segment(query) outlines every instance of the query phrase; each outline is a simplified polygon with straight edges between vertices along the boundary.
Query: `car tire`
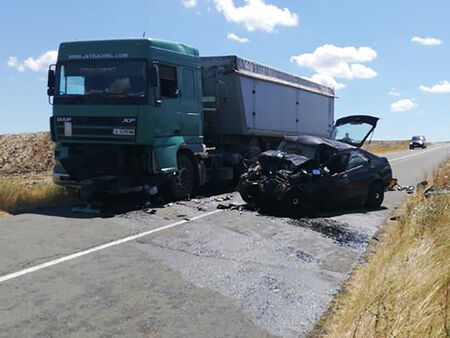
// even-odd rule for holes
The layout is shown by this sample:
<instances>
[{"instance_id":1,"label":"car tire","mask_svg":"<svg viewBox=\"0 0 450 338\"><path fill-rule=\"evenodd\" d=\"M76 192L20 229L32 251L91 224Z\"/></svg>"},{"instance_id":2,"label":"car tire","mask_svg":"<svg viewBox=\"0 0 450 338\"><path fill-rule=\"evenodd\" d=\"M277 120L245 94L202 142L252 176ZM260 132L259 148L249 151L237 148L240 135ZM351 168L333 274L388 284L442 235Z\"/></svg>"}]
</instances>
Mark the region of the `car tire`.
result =
<instances>
[{"instance_id":1,"label":"car tire","mask_svg":"<svg viewBox=\"0 0 450 338\"><path fill-rule=\"evenodd\" d=\"M179 200L183 199L188 198L193 194L195 187L195 174L194 165L190 158L185 154L181 153L177 155L177 159L178 173L171 178L170 186L171 196L174 200Z\"/></svg>"},{"instance_id":2,"label":"car tire","mask_svg":"<svg viewBox=\"0 0 450 338\"><path fill-rule=\"evenodd\" d=\"M305 212L306 207L305 204L306 200L304 191L294 189L287 192L281 201L281 207L283 211L288 217L295 218L301 217Z\"/></svg>"},{"instance_id":3,"label":"car tire","mask_svg":"<svg viewBox=\"0 0 450 338\"><path fill-rule=\"evenodd\" d=\"M412 150L415 148L413 146L409 146L409 149Z\"/></svg>"},{"instance_id":4,"label":"car tire","mask_svg":"<svg viewBox=\"0 0 450 338\"><path fill-rule=\"evenodd\" d=\"M255 196L254 196L243 188L242 179L240 179L236 187L236 189L239 193L242 199L248 204L252 204L256 202L256 200Z\"/></svg>"},{"instance_id":5,"label":"car tire","mask_svg":"<svg viewBox=\"0 0 450 338\"><path fill-rule=\"evenodd\" d=\"M368 195L365 204L367 208L374 209L379 208L383 202L384 198L384 190L381 184L377 182L373 182L369 188Z\"/></svg>"}]
</instances>

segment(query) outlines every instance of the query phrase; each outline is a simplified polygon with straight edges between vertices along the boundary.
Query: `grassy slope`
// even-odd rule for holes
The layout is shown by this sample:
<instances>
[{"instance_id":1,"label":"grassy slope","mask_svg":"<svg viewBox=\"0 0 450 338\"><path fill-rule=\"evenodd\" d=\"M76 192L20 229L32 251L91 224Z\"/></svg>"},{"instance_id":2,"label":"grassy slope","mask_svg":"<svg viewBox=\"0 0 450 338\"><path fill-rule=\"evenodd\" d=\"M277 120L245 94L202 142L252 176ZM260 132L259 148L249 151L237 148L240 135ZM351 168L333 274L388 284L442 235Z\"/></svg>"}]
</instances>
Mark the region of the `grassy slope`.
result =
<instances>
[{"instance_id":1,"label":"grassy slope","mask_svg":"<svg viewBox=\"0 0 450 338\"><path fill-rule=\"evenodd\" d=\"M69 202L74 200L73 194L69 191L50 182L46 182L35 184L28 184L8 179L0 179L0 215L20 213L43 205L60 204Z\"/></svg>"},{"instance_id":2,"label":"grassy slope","mask_svg":"<svg viewBox=\"0 0 450 338\"><path fill-rule=\"evenodd\" d=\"M406 201L399 220L389 222L382 230L378 242L373 248L374 252L368 259L367 264L357 266L351 278L346 284L343 292L337 296L330 311L311 334L311 336L338 337L450 337L450 195L437 195L426 199L419 190ZM435 174L433 185L450 188L450 160Z\"/></svg>"},{"instance_id":3,"label":"grassy slope","mask_svg":"<svg viewBox=\"0 0 450 338\"><path fill-rule=\"evenodd\" d=\"M363 148L364 149L375 154L383 154L387 153L404 151L409 149L409 141L405 140L401 140L403 141L373 141L369 143L364 145Z\"/></svg>"}]
</instances>

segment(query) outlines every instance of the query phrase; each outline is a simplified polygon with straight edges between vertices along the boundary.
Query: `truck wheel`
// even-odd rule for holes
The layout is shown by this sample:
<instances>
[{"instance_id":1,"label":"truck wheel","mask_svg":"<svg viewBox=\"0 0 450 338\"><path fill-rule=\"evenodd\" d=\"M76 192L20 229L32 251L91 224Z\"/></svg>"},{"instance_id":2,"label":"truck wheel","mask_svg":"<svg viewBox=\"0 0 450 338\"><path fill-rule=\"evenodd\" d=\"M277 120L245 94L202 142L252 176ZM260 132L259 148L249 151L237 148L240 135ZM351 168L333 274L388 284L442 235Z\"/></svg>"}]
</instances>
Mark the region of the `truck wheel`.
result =
<instances>
[{"instance_id":1,"label":"truck wheel","mask_svg":"<svg viewBox=\"0 0 450 338\"><path fill-rule=\"evenodd\" d=\"M380 184L376 182L374 184L373 182L369 189L367 198L365 203L366 207L373 209L379 208L381 205L384 199L384 190L381 184Z\"/></svg>"},{"instance_id":2,"label":"truck wheel","mask_svg":"<svg viewBox=\"0 0 450 338\"><path fill-rule=\"evenodd\" d=\"M284 197L281 202L284 213L288 216L293 218L297 218L303 215L306 209L305 204L305 195L303 191L297 190L289 190Z\"/></svg>"},{"instance_id":3,"label":"truck wheel","mask_svg":"<svg viewBox=\"0 0 450 338\"><path fill-rule=\"evenodd\" d=\"M193 163L187 155L181 153L177 155L178 174L173 177L171 183L171 196L176 200L184 199L191 196L194 190L195 186L195 172Z\"/></svg>"}]
</instances>

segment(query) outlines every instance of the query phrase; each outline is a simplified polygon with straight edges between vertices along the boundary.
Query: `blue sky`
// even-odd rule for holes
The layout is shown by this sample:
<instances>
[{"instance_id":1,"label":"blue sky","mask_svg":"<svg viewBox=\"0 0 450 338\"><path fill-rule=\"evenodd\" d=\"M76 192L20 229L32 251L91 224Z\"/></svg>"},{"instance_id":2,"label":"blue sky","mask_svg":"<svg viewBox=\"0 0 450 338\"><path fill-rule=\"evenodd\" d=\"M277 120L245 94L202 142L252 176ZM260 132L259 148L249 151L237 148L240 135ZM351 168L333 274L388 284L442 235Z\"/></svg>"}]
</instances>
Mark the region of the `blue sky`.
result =
<instances>
[{"instance_id":1,"label":"blue sky","mask_svg":"<svg viewBox=\"0 0 450 338\"><path fill-rule=\"evenodd\" d=\"M450 0L423 1L407 0L388 1L258 0L185 0L87 1L83 0L71 1L18 1L0 0L0 134L47 130L51 107L47 102L46 89L46 69L54 54L48 52L57 49L60 42L65 41L109 38L140 37L145 30L146 36L182 42L199 48L201 55L223 55L236 54L302 76L337 85L336 117L354 114L369 114L381 117L374 139L404 139L416 134L423 134L436 141L450 140L450 24L448 20ZM232 33L235 40L226 37Z\"/></svg>"}]
</instances>

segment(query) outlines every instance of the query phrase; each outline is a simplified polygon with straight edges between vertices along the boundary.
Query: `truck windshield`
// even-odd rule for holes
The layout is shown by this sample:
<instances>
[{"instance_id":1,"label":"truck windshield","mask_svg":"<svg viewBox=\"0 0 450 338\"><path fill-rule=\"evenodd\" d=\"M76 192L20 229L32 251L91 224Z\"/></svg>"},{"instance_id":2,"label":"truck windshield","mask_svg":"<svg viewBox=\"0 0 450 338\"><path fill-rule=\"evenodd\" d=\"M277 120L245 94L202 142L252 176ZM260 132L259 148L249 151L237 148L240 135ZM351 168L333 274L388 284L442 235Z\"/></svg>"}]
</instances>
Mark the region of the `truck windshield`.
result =
<instances>
[{"instance_id":1,"label":"truck windshield","mask_svg":"<svg viewBox=\"0 0 450 338\"><path fill-rule=\"evenodd\" d=\"M128 102L146 98L147 94L147 79L146 62L143 60L92 60L88 61L68 61L59 64L57 68L58 79L55 99L55 103L80 103L88 101L90 103L100 103L120 100Z\"/></svg>"}]
</instances>

